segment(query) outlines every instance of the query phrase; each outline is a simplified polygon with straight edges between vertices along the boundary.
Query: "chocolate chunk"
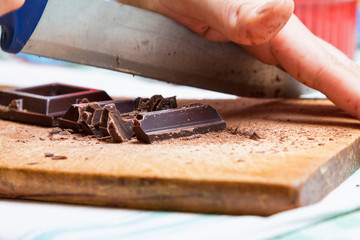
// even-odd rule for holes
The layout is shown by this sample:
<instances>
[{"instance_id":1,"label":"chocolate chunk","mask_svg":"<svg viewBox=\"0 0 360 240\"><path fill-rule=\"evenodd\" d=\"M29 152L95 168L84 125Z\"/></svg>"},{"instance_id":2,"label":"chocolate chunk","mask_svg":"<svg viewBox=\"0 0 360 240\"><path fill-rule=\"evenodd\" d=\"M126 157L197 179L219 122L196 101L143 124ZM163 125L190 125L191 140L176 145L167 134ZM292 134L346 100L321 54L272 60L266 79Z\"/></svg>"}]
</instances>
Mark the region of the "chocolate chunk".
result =
<instances>
[{"instance_id":1,"label":"chocolate chunk","mask_svg":"<svg viewBox=\"0 0 360 240\"><path fill-rule=\"evenodd\" d=\"M109 104L105 106L104 105L102 112L99 124L99 129L102 134L103 137L109 136L108 130L108 126L109 112L116 109L114 104Z\"/></svg>"},{"instance_id":2,"label":"chocolate chunk","mask_svg":"<svg viewBox=\"0 0 360 240\"><path fill-rule=\"evenodd\" d=\"M145 98L137 98L136 101L136 110L142 112L146 111L149 112L163 110L177 107L176 97L175 96L173 97L165 98L161 95L155 95L150 98L151 99Z\"/></svg>"},{"instance_id":3,"label":"chocolate chunk","mask_svg":"<svg viewBox=\"0 0 360 240\"><path fill-rule=\"evenodd\" d=\"M191 136L197 134L203 134L215 131L221 131L225 129L226 125L215 109L208 105L195 105L195 106L151 112L139 113L134 121L133 129L138 140L148 143L170 139Z\"/></svg>"},{"instance_id":4,"label":"chocolate chunk","mask_svg":"<svg viewBox=\"0 0 360 240\"><path fill-rule=\"evenodd\" d=\"M85 104L75 104L77 105L72 105L64 115L60 118L58 118L58 122L60 127L66 129L71 129L75 131L76 132L81 132L82 128L80 124L80 119L81 115L84 110L86 106Z\"/></svg>"},{"instance_id":5,"label":"chocolate chunk","mask_svg":"<svg viewBox=\"0 0 360 240\"><path fill-rule=\"evenodd\" d=\"M137 111L147 111L147 103L149 100L149 98L142 98L138 97L137 99L136 97L135 104L136 107L135 107Z\"/></svg>"},{"instance_id":6,"label":"chocolate chunk","mask_svg":"<svg viewBox=\"0 0 360 240\"><path fill-rule=\"evenodd\" d=\"M156 110L163 110L168 109L177 108L177 105L176 98L174 95L173 97L165 98L162 99L159 103L156 108Z\"/></svg>"},{"instance_id":7,"label":"chocolate chunk","mask_svg":"<svg viewBox=\"0 0 360 240\"><path fill-rule=\"evenodd\" d=\"M103 108L105 106L110 105L115 108L121 113L127 113L135 111L135 99L129 99L131 100L125 99L127 100L119 100L103 101L84 104L76 104L72 105L62 118L58 119L60 127L65 128L72 129L78 132L83 132L87 134L93 134L99 137L103 134L108 135L107 130L107 113L105 113L106 120L104 122L104 132L99 129L100 125ZM88 113L82 113L86 111Z\"/></svg>"},{"instance_id":8,"label":"chocolate chunk","mask_svg":"<svg viewBox=\"0 0 360 240\"><path fill-rule=\"evenodd\" d=\"M146 104L146 108L148 112L155 111L160 108L157 106L160 104L163 98L163 96L159 95L155 95L153 96L148 100Z\"/></svg>"},{"instance_id":9,"label":"chocolate chunk","mask_svg":"<svg viewBox=\"0 0 360 240\"><path fill-rule=\"evenodd\" d=\"M133 124L133 120L131 119L125 119L123 118L118 110L111 108L109 109L108 110L108 117L107 130L109 134L114 142L124 142L129 140L133 137L134 133L132 129Z\"/></svg>"},{"instance_id":10,"label":"chocolate chunk","mask_svg":"<svg viewBox=\"0 0 360 240\"><path fill-rule=\"evenodd\" d=\"M104 91L68 85L62 84L47 84L49 85L44 85L26 88L10 89L0 91L0 118L4 119L17 121L39 125L50 126L57 126L57 118L63 115L68 110L71 105L76 103L85 98L91 101L99 101L112 100Z\"/></svg>"},{"instance_id":11,"label":"chocolate chunk","mask_svg":"<svg viewBox=\"0 0 360 240\"><path fill-rule=\"evenodd\" d=\"M96 102L92 102L94 103L89 103L81 114L80 119L80 124L84 133L90 135L96 135L101 136L101 134L97 127L101 118L102 110L101 106Z\"/></svg>"}]
</instances>

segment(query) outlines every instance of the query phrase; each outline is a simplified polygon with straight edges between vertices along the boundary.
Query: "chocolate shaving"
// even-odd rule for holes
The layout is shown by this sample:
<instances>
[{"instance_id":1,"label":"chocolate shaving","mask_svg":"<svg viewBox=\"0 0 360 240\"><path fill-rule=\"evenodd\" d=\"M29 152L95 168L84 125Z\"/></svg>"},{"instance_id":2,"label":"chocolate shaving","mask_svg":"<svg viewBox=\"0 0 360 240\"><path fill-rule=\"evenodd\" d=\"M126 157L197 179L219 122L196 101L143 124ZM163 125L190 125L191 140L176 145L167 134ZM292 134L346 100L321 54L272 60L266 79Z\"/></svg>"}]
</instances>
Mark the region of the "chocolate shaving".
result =
<instances>
[{"instance_id":1,"label":"chocolate shaving","mask_svg":"<svg viewBox=\"0 0 360 240\"><path fill-rule=\"evenodd\" d=\"M52 160L65 160L68 158L65 156L56 155L52 157Z\"/></svg>"},{"instance_id":2,"label":"chocolate shaving","mask_svg":"<svg viewBox=\"0 0 360 240\"><path fill-rule=\"evenodd\" d=\"M249 136L250 139L258 141L257 140L261 139L261 138L255 131L253 134Z\"/></svg>"}]
</instances>

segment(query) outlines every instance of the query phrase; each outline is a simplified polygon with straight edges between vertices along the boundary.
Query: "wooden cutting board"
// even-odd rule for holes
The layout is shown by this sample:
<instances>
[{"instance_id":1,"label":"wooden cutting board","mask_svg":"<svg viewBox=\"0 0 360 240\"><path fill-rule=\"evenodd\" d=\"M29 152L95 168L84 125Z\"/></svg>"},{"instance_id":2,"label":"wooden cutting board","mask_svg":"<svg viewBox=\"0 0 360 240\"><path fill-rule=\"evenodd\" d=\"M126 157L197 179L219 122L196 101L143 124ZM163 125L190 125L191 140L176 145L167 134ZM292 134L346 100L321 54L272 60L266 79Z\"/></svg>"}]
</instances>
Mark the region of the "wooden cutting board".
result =
<instances>
[{"instance_id":1,"label":"wooden cutting board","mask_svg":"<svg viewBox=\"0 0 360 240\"><path fill-rule=\"evenodd\" d=\"M117 144L98 141L94 138L63 132L52 134L53 128L46 128L0 120L0 196L4 197L90 204L147 209L234 214L251 214L266 215L314 203L325 196L359 168L360 160L360 122L344 113L327 100L261 100L242 98L235 100L196 101L210 104L217 109L227 123L227 131L163 142L147 145L133 140L127 143ZM54 160L45 156L45 152L67 157L63 160Z\"/></svg>"}]
</instances>

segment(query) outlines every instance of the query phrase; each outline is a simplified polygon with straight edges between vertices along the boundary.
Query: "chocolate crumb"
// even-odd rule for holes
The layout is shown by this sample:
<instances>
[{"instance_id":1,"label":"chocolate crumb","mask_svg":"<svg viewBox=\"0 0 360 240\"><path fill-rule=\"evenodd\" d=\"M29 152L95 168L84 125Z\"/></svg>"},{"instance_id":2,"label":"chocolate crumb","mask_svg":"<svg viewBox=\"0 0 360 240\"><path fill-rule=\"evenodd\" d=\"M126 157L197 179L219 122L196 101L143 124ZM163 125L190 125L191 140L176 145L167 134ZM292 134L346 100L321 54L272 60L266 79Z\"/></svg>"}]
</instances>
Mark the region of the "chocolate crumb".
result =
<instances>
[{"instance_id":1,"label":"chocolate crumb","mask_svg":"<svg viewBox=\"0 0 360 240\"><path fill-rule=\"evenodd\" d=\"M40 163L37 162L29 162L31 163L27 163L27 165L36 165Z\"/></svg>"},{"instance_id":2,"label":"chocolate crumb","mask_svg":"<svg viewBox=\"0 0 360 240\"><path fill-rule=\"evenodd\" d=\"M238 126L234 129L229 128L231 129L229 129L231 134L236 135L238 131L239 125L241 124L237 125Z\"/></svg>"},{"instance_id":3,"label":"chocolate crumb","mask_svg":"<svg viewBox=\"0 0 360 240\"><path fill-rule=\"evenodd\" d=\"M50 135L53 135L58 134L63 131L62 129L58 128L56 129L54 129L49 132Z\"/></svg>"},{"instance_id":4,"label":"chocolate crumb","mask_svg":"<svg viewBox=\"0 0 360 240\"><path fill-rule=\"evenodd\" d=\"M255 132L251 135L250 136L249 138L253 140L257 140L256 141L262 138Z\"/></svg>"},{"instance_id":5,"label":"chocolate crumb","mask_svg":"<svg viewBox=\"0 0 360 240\"><path fill-rule=\"evenodd\" d=\"M53 156L52 159L53 160L64 160L68 158L65 156L55 155L57 156Z\"/></svg>"},{"instance_id":6,"label":"chocolate crumb","mask_svg":"<svg viewBox=\"0 0 360 240\"><path fill-rule=\"evenodd\" d=\"M186 141L195 139L200 138L200 135L191 135L193 136L183 137L179 139L182 140L186 140Z\"/></svg>"},{"instance_id":7,"label":"chocolate crumb","mask_svg":"<svg viewBox=\"0 0 360 240\"><path fill-rule=\"evenodd\" d=\"M58 133L61 135L71 135L71 132L66 129L61 131Z\"/></svg>"},{"instance_id":8,"label":"chocolate crumb","mask_svg":"<svg viewBox=\"0 0 360 240\"><path fill-rule=\"evenodd\" d=\"M53 157L55 155L52 153L45 153L44 156L47 157Z\"/></svg>"},{"instance_id":9,"label":"chocolate crumb","mask_svg":"<svg viewBox=\"0 0 360 240\"><path fill-rule=\"evenodd\" d=\"M306 139L311 140L315 140L315 138L313 137L309 137Z\"/></svg>"}]
</instances>

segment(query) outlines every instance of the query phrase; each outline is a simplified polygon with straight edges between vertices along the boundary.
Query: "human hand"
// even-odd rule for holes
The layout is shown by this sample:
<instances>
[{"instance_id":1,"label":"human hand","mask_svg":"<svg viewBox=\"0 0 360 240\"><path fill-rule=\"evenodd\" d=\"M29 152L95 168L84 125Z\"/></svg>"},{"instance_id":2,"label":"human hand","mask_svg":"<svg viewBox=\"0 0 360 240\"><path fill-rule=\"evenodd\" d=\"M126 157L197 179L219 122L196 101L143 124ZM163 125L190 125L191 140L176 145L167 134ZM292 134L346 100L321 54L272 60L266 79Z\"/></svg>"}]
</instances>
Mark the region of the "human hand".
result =
<instances>
[{"instance_id":1,"label":"human hand","mask_svg":"<svg viewBox=\"0 0 360 240\"><path fill-rule=\"evenodd\" d=\"M20 8L23 4L25 0L0 0L0 16L1 16L7 13L17 9Z\"/></svg>"},{"instance_id":2,"label":"human hand","mask_svg":"<svg viewBox=\"0 0 360 240\"><path fill-rule=\"evenodd\" d=\"M232 41L239 44L254 56L265 63L280 66L300 82L323 93L338 106L352 115L360 119L360 67L334 47L313 35L293 13L294 5L293 0L230 0L226 1L220 0L183 0L179 1L169 0L117 0L123 3L143 8L163 14L183 24L207 39L213 41Z\"/></svg>"}]
</instances>

